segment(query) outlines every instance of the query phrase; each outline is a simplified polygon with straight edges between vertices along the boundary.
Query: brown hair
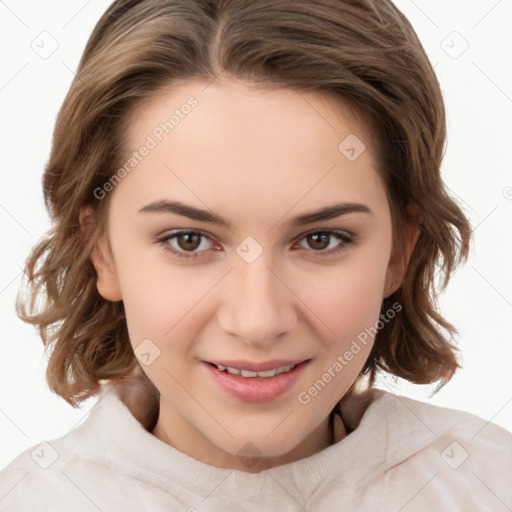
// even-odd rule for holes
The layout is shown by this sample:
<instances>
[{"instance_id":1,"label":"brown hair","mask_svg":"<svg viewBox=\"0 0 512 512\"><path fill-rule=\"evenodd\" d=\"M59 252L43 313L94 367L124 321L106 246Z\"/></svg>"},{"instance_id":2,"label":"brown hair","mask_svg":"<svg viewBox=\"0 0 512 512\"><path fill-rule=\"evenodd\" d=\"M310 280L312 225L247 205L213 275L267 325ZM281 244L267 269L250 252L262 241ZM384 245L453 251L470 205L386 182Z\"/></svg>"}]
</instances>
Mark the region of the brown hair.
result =
<instances>
[{"instance_id":1,"label":"brown hair","mask_svg":"<svg viewBox=\"0 0 512 512\"><path fill-rule=\"evenodd\" d=\"M30 296L26 303L18 299L18 313L24 321L37 325L47 350L51 349L46 378L51 389L74 405L98 392L100 380L120 380L139 365L129 342L123 303L104 300L96 290L96 273L90 259L91 250L105 227L109 201L97 199L93 192L111 178L124 160L127 117L141 102L165 86L191 79L212 81L219 75L272 87L282 87L333 95L353 107L360 117L377 130L376 146L380 147L380 163L391 210L394 240L401 251L405 274L399 290L383 300L382 313L400 303L400 312L377 333L373 349L362 373L373 380L380 369L416 383L448 382L458 365L452 339L457 330L438 313L436 299L439 288L444 289L454 268L467 257L471 230L465 215L446 191L440 175L446 132L443 98L434 71L410 23L390 0L116 0L99 20L87 44L74 79L57 118L50 157L43 179L45 199L53 224L48 237L35 246L26 266ZM420 234L408 265L405 264L404 229L411 203L421 210ZM93 213L91 232L80 228L80 211L87 206ZM435 285L437 271L445 279Z\"/></svg>"}]
</instances>

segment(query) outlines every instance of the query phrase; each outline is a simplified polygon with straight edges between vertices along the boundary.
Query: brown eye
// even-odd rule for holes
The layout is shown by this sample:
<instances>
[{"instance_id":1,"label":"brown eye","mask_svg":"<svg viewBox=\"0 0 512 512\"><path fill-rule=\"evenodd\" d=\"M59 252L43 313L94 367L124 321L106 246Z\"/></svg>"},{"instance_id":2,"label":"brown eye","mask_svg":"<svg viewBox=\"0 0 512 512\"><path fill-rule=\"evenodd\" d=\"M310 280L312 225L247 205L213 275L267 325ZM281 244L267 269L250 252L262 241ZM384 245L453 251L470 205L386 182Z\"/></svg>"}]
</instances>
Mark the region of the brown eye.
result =
<instances>
[{"instance_id":1,"label":"brown eye","mask_svg":"<svg viewBox=\"0 0 512 512\"><path fill-rule=\"evenodd\" d=\"M302 240L304 240L307 245L300 244L301 248L309 249L323 256L333 255L346 249L349 244L353 243L352 237L345 233L336 231L327 230L325 231L320 231L312 232L303 236Z\"/></svg>"},{"instance_id":2,"label":"brown eye","mask_svg":"<svg viewBox=\"0 0 512 512\"><path fill-rule=\"evenodd\" d=\"M186 251L192 251L198 248L201 242L201 235L193 232L188 233L183 233L176 236L177 243L180 248Z\"/></svg>"},{"instance_id":3,"label":"brown eye","mask_svg":"<svg viewBox=\"0 0 512 512\"><path fill-rule=\"evenodd\" d=\"M318 233L307 235L307 240L310 247L316 250L322 250L328 247L330 240L331 236L329 233L325 233L321 232L322 233Z\"/></svg>"},{"instance_id":4,"label":"brown eye","mask_svg":"<svg viewBox=\"0 0 512 512\"><path fill-rule=\"evenodd\" d=\"M164 249L181 258L195 258L204 256L208 249L212 248L214 244L210 238L201 232L193 231L181 231L168 234L156 240L163 245Z\"/></svg>"}]
</instances>

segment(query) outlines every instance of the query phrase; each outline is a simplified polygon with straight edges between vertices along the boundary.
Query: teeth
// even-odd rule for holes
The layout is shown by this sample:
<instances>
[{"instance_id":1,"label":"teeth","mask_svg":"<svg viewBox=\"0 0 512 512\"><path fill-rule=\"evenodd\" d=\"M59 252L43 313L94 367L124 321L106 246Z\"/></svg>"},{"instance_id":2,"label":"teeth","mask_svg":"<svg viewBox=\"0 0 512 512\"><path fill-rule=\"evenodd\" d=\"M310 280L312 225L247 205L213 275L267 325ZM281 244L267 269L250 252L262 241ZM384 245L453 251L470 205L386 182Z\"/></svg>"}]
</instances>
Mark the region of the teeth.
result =
<instances>
[{"instance_id":1,"label":"teeth","mask_svg":"<svg viewBox=\"0 0 512 512\"><path fill-rule=\"evenodd\" d=\"M216 365L220 371L226 371L231 374L241 376L247 378L253 378L257 377L264 378L269 378L289 371L297 365L290 365L284 366L269 370L256 372L242 369L242 370L221 365Z\"/></svg>"},{"instance_id":2,"label":"teeth","mask_svg":"<svg viewBox=\"0 0 512 512\"><path fill-rule=\"evenodd\" d=\"M256 377L258 376L258 372L243 370L243 369L238 372L240 373L242 377Z\"/></svg>"}]
</instances>

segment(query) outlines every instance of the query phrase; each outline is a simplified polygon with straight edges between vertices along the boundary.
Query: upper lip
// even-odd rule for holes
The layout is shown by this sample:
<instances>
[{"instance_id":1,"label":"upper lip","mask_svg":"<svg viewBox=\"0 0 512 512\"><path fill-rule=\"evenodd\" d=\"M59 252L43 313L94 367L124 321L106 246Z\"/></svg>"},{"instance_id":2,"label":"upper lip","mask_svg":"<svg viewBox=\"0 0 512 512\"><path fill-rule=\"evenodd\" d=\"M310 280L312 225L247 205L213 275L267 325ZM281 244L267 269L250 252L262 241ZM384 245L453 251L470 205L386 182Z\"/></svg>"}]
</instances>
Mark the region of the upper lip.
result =
<instances>
[{"instance_id":1,"label":"upper lip","mask_svg":"<svg viewBox=\"0 0 512 512\"><path fill-rule=\"evenodd\" d=\"M253 371L264 371L291 365L296 365L309 359L291 360L278 359L261 362L254 362L243 360L226 360L204 361L212 364L244 370Z\"/></svg>"}]
</instances>

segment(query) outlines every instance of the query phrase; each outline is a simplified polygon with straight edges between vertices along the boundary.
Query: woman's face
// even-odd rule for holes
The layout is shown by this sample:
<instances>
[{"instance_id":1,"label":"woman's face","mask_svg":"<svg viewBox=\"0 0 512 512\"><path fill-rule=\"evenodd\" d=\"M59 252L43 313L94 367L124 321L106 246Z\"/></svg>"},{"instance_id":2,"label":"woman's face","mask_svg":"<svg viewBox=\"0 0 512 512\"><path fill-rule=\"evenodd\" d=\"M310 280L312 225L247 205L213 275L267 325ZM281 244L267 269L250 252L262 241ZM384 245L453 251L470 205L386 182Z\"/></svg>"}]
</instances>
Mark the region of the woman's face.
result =
<instances>
[{"instance_id":1,"label":"woman's face","mask_svg":"<svg viewBox=\"0 0 512 512\"><path fill-rule=\"evenodd\" d=\"M112 194L108 222L109 244L101 243L93 255L100 293L109 300L123 300L131 342L144 370L161 394L160 415L155 434L181 451L211 465L254 471L299 459L323 448L328 440L328 414L362 370L371 348L383 298L398 288L396 258L392 246L391 218L384 185L376 170L377 163L370 135L343 106L315 93L299 93L288 89L258 91L240 82L206 83L192 81L163 92L144 104L130 120L130 154L123 169L96 194ZM302 363L293 370L273 377L232 375L213 367L212 362L237 369L264 370ZM249 468L243 456L251 453L264 458Z\"/></svg>"}]
</instances>

